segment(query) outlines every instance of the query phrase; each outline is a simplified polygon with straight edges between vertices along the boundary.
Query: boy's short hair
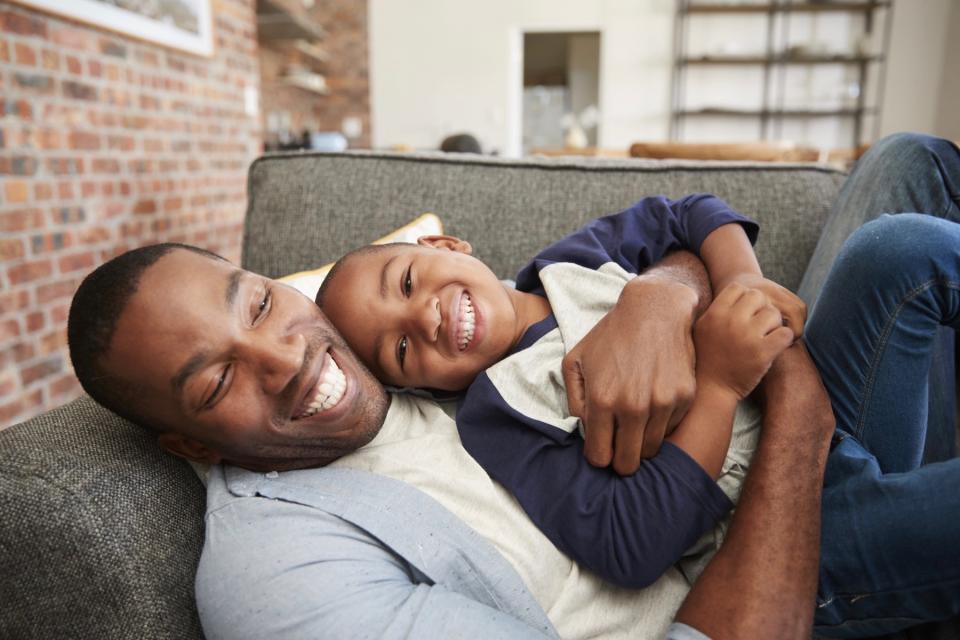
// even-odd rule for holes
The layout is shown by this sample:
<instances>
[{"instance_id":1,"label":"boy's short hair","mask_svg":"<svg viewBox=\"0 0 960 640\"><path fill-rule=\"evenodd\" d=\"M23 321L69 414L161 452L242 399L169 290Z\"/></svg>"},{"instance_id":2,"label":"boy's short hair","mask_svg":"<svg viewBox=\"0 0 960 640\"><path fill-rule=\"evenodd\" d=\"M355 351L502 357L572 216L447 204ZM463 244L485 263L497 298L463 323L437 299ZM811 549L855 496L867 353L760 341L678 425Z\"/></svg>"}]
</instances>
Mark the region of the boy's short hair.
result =
<instances>
[{"instance_id":1,"label":"boy's short hair","mask_svg":"<svg viewBox=\"0 0 960 640\"><path fill-rule=\"evenodd\" d=\"M345 254L338 259L330 269L320 286L315 297L315 302L322 310L329 289L331 285L344 265L354 260L365 256L374 255L383 251L400 246L414 247L417 246L410 243L402 242L394 242L390 243L364 245Z\"/></svg>"},{"instance_id":2,"label":"boy's short hair","mask_svg":"<svg viewBox=\"0 0 960 640\"><path fill-rule=\"evenodd\" d=\"M112 259L97 268L83 280L73 298L69 312L67 331L69 350L75 373L83 389L98 403L130 421L157 430L136 409L135 392L126 381L112 376L103 368L103 360L108 352L120 318L138 289L139 281L148 268L165 255L176 249L188 250L218 260L225 260L221 256L201 248L177 243L164 243L134 249Z\"/></svg>"}]
</instances>

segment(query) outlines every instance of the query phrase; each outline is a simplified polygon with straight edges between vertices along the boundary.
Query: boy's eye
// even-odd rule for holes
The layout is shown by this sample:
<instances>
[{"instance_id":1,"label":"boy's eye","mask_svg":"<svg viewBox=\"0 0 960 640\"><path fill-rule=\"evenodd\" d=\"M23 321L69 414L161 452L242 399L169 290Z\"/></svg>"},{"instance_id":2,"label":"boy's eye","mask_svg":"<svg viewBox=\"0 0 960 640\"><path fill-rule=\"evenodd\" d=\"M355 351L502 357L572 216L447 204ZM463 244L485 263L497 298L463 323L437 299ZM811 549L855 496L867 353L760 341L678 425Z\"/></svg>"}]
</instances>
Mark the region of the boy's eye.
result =
<instances>
[{"instance_id":1,"label":"boy's eye","mask_svg":"<svg viewBox=\"0 0 960 640\"><path fill-rule=\"evenodd\" d=\"M269 309L272 298L272 293L270 289L266 289L262 298L253 306L253 322L254 324L264 316Z\"/></svg>"},{"instance_id":2,"label":"boy's eye","mask_svg":"<svg viewBox=\"0 0 960 640\"><path fill-rule=\"evenodd\" d=\"M401 370L403 370L404 362L407 349L407 337L403 337L399 340L397 351L397 355Z\"/></svg>"},{"instance_id":3,"label":"boy's eye","mask_svg":"<svg viewBox=\"0 0 960 640\"><path fill-rule=\"evenodd\" d=\"M411 295L412 289L411 267L408 267L404 277L403 285L403 289L404 295L408 297Z\"/></svg>"}]
</instances>

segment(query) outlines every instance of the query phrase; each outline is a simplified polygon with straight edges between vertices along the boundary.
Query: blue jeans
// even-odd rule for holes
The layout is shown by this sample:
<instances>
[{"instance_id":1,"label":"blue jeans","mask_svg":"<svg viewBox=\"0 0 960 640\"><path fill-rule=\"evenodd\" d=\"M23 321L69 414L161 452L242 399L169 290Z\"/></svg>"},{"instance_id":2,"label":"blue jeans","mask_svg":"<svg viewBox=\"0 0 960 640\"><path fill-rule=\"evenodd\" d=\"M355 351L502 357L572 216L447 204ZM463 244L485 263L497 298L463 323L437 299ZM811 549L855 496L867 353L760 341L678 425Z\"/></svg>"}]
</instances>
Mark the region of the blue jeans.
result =
<instances>
[{"instance_id":1,"label":"blue jeans","mask_svg":"<svg viewBox=\"0 0 960 640\"><path fill-rule=\"evenodd\" d=\"M933 214L884 216L856 231L843 246L816 302L806 329L807 343L830 395L838 425L827 464L824 493L820 579L815 620L818 633L842 637L859 637L895 631L924 621L948 618L960 613L960 459L952 458L955 396L953 385L952 333L960 324L960 223L960 156L952 144L922 136L898 136L879 142L858 166L844 189L800 292L811 302L829 266L822 263L866 217L912 209Z\"/></svg>"}]
</instances>

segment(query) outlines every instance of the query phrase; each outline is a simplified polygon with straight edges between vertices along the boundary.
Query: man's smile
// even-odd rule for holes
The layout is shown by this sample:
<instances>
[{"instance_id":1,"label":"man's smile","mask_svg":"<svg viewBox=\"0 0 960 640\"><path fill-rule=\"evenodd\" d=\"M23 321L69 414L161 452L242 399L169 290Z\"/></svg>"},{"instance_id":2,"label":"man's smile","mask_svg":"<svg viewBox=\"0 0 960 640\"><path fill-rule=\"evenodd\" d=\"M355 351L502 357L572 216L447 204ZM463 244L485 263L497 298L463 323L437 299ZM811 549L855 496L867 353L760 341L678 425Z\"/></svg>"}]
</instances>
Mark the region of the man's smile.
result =
<instances>
[{"instance_id":1,"label":"man's smile","mask_svg":"<svg viewBox=\"0 0 960 640\"><path fill-rule=\"evenodd\" d=\"M329 351L325 351L318 359L322 365L318 374L309 382L300 402L293 413L291 420L299 420L310 417L318 413L327 411L335 407L344 398L347 385L346 376Z\"/></svg>"}]
</instances>

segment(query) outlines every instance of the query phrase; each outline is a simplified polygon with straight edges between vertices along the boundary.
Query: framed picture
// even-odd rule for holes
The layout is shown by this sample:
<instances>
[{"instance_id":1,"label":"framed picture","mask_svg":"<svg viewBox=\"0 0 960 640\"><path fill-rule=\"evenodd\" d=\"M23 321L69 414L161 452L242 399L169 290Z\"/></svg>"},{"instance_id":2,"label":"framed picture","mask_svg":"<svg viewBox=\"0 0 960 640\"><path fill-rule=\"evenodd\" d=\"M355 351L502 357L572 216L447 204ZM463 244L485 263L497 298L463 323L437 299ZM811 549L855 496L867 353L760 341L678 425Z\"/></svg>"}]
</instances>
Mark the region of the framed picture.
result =
<instances>
[{"instance_id":1,"label":"framed picture","mask_svg":"<svg viewBox=\"0 0 960 640\"><path fill-rule=\"evenodd\" d=\"M14 0L24 5L147 41L199 55L210 56L213 52L211 0Z\"/></svg>"}]
</instances>

